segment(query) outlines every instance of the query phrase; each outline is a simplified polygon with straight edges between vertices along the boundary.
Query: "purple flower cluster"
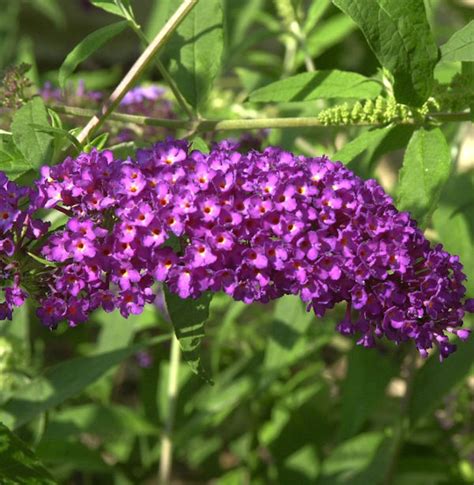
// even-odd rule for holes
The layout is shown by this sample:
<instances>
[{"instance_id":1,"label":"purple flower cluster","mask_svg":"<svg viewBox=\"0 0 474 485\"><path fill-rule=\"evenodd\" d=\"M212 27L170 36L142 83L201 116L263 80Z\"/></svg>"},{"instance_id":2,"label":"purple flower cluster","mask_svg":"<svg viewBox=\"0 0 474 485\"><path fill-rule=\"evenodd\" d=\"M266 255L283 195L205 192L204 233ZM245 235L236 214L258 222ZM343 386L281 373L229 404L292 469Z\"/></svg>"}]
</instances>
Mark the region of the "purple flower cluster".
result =
<instances>
[{"instance_id":1,"label":"purple flower cluster","mask_svg":"<svg viewBox=\"0 0 474 485\"><path fill-rule=\"evenodd\" d=\"M161 86L153 85L138 86L130 90L121 101L119 111L128 114L138 114L156 118L173 119L176 117L171 102L165 98L166 90ZM155 139L160 136L162 137L168 133L167 129L154 126L145 126L140 134L141 138L151 139ZM118 134L118 141L125 142L135 139L137 135L131 128L124 128Z\"/></svg>"},{"instance_id":2,"label":"purple flower cluster","mask_svg":"<svg viewBox=\"0 0 474 485\"><path fill-rule=\"evenodd\" d=\"M25 286L32 286L33 282L28 280L37 277L37 262L28 255L31 243L47 233L48 226L49 225L31 217L32 209L27 203L34 193L30 189L22 187L8 180L4 174L0 171L0 320L11 320L13 309L22 305L28 295L24 290Z\"/></svg>"},{"instance_id":3,"label":"purple flower cluster","mask_svg":"<svg viewBox=\"0 0 474 485\"><path fill-rule=\"evenodd\" d=\"M95 91L87 90L84 81L80 80L74 90L70 86L64 93L60 88L56 87L48 80L39 91L39 94L45 102L49 103L52 102L64 102L67 104L82 106L93 105L93 106L102 101L103 97L103 93L99 91Z\"/></svg>"},{"instance_id":4,"label":"purple flower cluster","mask_svg":"<svg viewBox=\"0 0 474 485\"><path fill-rule=\"evenodd\" d=\"M463 304L465 276L458 258L450 255L439 246L431 247L408 213L398 212L391 199L374 180L363 181L342 165L323 158L305 158L274 148L242 154L229 141L216 145L209 154L190 150L186 141L168 141L138 152L136 160L116 161L110 152L94 152L67 159L61 165L42 168L37 206L59 209L70 216L64 229L55 233L43 247L43 257L62 265L51 274L38 314L45 324L53 327L64 318L72 325L85 321L92 310L101 307L108 311L119 308L123 316L141 312L144 306L155 298L154 284L161 281L182 298L195 298L207 291L223 291L237 300L267 302L286 294L297 294L319 317L339 302L347 302L346 316L337 328L344 334L360 334L359 344L371 347L383 335L396 342L414 340L422 356L435 344L444 358L456 348L447 338L450 333L465 339L469 331L461 328L464 310L472 311L472 301Z\"/></svg>"}]
</instances>

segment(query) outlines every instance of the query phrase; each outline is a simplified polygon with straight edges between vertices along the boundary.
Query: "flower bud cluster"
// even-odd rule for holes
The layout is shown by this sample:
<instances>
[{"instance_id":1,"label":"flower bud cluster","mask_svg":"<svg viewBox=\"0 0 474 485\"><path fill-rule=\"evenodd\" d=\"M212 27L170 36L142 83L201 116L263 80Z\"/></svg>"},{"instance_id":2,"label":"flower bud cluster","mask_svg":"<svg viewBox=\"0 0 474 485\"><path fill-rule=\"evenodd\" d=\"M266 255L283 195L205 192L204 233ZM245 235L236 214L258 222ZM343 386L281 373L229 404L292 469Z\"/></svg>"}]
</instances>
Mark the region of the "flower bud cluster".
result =
<instances>
[{"instance_id":1,"label":"flower bud cluster","mask_svg":"<svg viewBox=\"0 0 474 485\"><path fill-rule=\"evenodd\" d=\"M447 338L450 333L466 339L468 331L461 328L464 312L473 310L472 300L463 304L465 276L458 258L445 252L440 245L433 248L407 212L397 212L391 199L374 180L363 181L340 163L321 158L305 158L274 148L240 154L233 143L221 142L208 153L190 151L187 142L170 140L155 145L152 149L138 151L136 160L117 161L110 152L92 152L41 170L36 207L57 208L71 215L65 227L51 236L41 251L45 258L60 264L60 268L52 271L37 314L47 326L55 327L64 318L72 325L84 322L95 308L101 307L108 311L118 308L124 316L141 312L145 304L155 299L155 282L162 282L182 298L196 298L206 291L223 291L237 300L267 302L286 294L297 294L319 317L340 302L347 302L346 316L337 329L344 334L358 334L360 345L373 346L377 338L384 336L397 343L413 340L423 356L434 346L438 346L444 358L456 348Z\"/></svg>"},{"instance_id":2,"label":"flower bud cluster","mask_svg":"<svg viewBox=\"0 0 474 485\"><path fill-rule=\"evenodd\" d=\"M325 109L318 113L318 118L323 125L331 125L372 124L407 123L416 120L423 120L431 111L440 111L440 105L437 99L430 97L422 106L418 108L411 107L397 102L393 96L388 97L378 96L377 98L354 102L356 104L343 103L330 108Z\"/></svg>"}]
</instances>

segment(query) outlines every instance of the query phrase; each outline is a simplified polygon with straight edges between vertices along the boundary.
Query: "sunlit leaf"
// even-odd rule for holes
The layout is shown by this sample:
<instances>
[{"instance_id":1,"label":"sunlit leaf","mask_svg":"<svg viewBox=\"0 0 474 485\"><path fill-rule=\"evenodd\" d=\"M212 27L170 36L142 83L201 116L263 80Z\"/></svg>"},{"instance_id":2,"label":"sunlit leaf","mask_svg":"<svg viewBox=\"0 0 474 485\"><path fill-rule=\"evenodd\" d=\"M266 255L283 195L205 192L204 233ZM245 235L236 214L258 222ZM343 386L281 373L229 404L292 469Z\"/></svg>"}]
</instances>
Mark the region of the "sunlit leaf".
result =
<instances>
[{"instance_id":1,"label":"sunlit leaf","mask_svg":"<svg viewBox=\"0 0 474 485\"><path fill-rule=\"evenodd\" d=\"M433 86L433 70L438 58L438 49L434 41L427 18L423 1L405 0L333 0L333 3L354 20L362 31L374 53L382 65L390 71L394 78L394 92L398 101L405 104L420 105L430 96Z\"/></svg>"},{"instance_id":2,"label":"sunlit leaf","mask_svg":"<svg viewBox=\"0 0 474 485\"><path fill-rule=\"evenodd\" d=\"M416 220L423 226L436 208L440 193L452 170L452 162L449 147L443 134L439 128L427 129L421 128L413 134L407 147L400 175L400 181L398 189L398 209L409 211Z\"/></svg>"},{"instance_id":3,"label":"sunlit leaf","mask_svg":"<svg viewBox=\"0 0 474 485\"><path fill-rule=\"evenodd\" d=\"M249 99L252 102L279 102L306 101L318 99L345 98L370 98L375 97L381 92L381 84L357 73L334 70L330 71L321 71L299 74L263 87L250 94Z\"/></svg>"}]
</instances>

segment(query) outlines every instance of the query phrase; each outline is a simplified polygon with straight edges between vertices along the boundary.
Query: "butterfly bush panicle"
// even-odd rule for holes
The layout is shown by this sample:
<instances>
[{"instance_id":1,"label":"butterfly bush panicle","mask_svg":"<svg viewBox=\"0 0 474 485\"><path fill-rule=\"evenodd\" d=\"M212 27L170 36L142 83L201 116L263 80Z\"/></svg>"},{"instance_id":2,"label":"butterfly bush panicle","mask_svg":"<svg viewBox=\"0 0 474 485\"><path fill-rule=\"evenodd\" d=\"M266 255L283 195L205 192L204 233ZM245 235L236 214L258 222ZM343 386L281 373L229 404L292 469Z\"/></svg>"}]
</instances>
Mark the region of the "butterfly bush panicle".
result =
<instances>
[{"instance_id":1,"label":"butterfly bush panicle","mask_svg":"<svg viewBox=\"0 0 474 485\"><path fill-rule=\"evenodd\" d=\"M433 248L407 212L397 212L392 200L374 180L363 181L340 163L324 158L305 158L273 147L241 154L232 142L220 142L207 154L189 150L188 142L168 140L157 144L151 149L138 151L136 160L117 161L109 151L87 153L56 166L43 168L38 188L37 207L55 207L72 215L67 225L49 238L42 250L42 256L62 266L50 273L47 289L37 313L46 325L54 327L65 318L72 326L85 321L92 310L101 307L108 312L118 308L123 316L138 313L155 298L154 284L161 281L182 298L196 298L206 291L223 291L237 300L267 302L286 294L297 294L319 317L340 302L347 302L346 316L337 328L342 334L359 336L358 344L370 347L382 336L399 343L413 339L423 356L434 346L439 347L442 359L456 349L448 337L449 333L465 339L469 332L461 327L464 311L474 311L472 300L463 303L465 276L458 258L445 252L439 244Z\"/></svg>"},{"instance_id":2,"label":"butterfly bush panicle","mask_svg":"<svg viewBox=\"0 0 474 485\"><path fill-rule=\"evenodd\" d=\"M35 253L32 247L34 242L46 234L49 225L31 216L35 208L28 204L28 200L34 198L34 190L19 186L7 178L4 173L0 172L0 320L11 320L14 308L22 305L28 296L25 287L35 287L40 276L42 266L30 255Z\"/></svg>"}]
</instances>

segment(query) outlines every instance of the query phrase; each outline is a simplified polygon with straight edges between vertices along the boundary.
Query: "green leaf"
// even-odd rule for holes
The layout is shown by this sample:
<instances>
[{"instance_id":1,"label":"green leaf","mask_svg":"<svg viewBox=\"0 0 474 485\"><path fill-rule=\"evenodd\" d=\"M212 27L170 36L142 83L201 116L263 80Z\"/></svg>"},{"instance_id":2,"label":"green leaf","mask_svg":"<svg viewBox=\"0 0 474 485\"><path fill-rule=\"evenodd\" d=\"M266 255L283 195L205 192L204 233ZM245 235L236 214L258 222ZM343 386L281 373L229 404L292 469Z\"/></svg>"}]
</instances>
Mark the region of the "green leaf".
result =
<instances>
[{"instance_id":1,"label":"green leaf","mask_svg":"<svg viewBox=\"0 0 474 485\"><path fill-rule=\"evenodd\" d=\"M203 107L211 90L213 82L220 70L223 52L223 9L221 0L201 0L191 11L172 37L166 48L166 52L170 59L170 73L190 105L196 109ZM181 1L174 0L170 3L174 10L178 7Z\"/></svg>"},{"instance_id":2,"label":"green leaf","mask_svg":"<svg viewBox=\"0 0 474 485\"><path fill-rule=\"evenodd\" d=\"M66 21L62 8L58 5L57 0L31 0L31 6L51 20L57 28L64 29Z\"/></svg>"},{"instance_id":3,"label":"green leaf","mask_svg":"<svg viewBox=\"0 0 474 485\"><path fill-rule=\"evenodd\" d=\"M204 324L209 316L209 307L212 297L212 293L206 293L197 299L183 299L172 293L165 286L165 296L167 309L173 325L176 336L178 338L183 354L184 359L188 362L193 371L207 382L212 383L207 371L204 368L201 361L201 343L202 339L205 335L204 330Z\"/></svg>"},{"instance_id":4,"label":"green leaf","mask_svg":"<svg viewBox=\"0 0 474 485\"><path fill-rule=\"evenodd\" d=\"M33 259L39 263L45 266L52 267L59 267L59 263L55 263L45 259L31 252L27 251L27 254Z\"/></svg>"},{"instance_id":5,"label":"green leaf","mask_svg":"<svg viewBox=\"0 0 474 485\"><path fill-rule=\"evenodd\" d=\"M4 425L0 422L0 480L2 484L7 485L23 484L40 485L53 485L56 483L45 467L39 461L30 449L14 434Z\"/></svg>"},{"instance_id":6,"label":"green leaf","mask_svg":"<svg viewBox=\"0 0 474 485\"><path fill-rule=\"evenodd\" d=\"M148 38L153 38L165 24L168 19L173 11L171 5L175 0L152 0L152 4L150 7L148 16L145 28L145 33ZM178 4L174 3L175 10Z\"/></svg>"},{"instance_id":7,"label":"green leaf","mask_svg":"<svg viewBox=\"0 0 474 485\"><path fill-rule=\"evenodd\" d=\"M453 35L445 44L441 46L441 61L453 61L474 62L474 19L472 21Z\"/></svg>"},{"instance_id":8,"label":"green leaf","mask_svg":"<svg viewBox=\"0 0 474 485\"><path fill-rule=\"evenodd\" d=\"M265 369L272 369L284 368L292 364L303 355L307 352L310 347L310 343L304 336L313 318L312 313L306 312L304 304L299 297L291 295L287 295L278 299L275 306L274 317L269 335L270 339L267 345L265 355Z\"/></svg>"},{"instance_id":9,"label":"green leaf","mask_svg":"<svg viewBox=\"0 0 474 485\"><path fill-rule=\"evenodd\" d=\"M90 3L95 6L109 13L125 18L127 18L122 9L118 6L116 1L112 0L90 0Z\"/></svg>"},{"instance_id":10,"label":"green leaf","mask_svg":"<svg viewBox=\"0 0 474 485\"><path fill-rule=\"evenodd\" d=\"M249 99L252 102L287 102L306 101L318 99L345 98L370 98L375 97L381 92L381 84L357 73L335 70L329 71L322 71L303 73L273 83L257 90L250 94Z\"/></svg>"},{"instance_id":11,"label":"green leaf","mask_svg":"<svg viewBox=\"0 0 474 485\"><path fill-rule=\"evenodd\" d=\"M338 14L332 16L319 25L308 37L306 43L307 53L313 58L319 56L333 46L346 39L351 32L357 27L352 19L343 14ZM296 61L297 66L300 66L304 64L304 52L300 49L297 54Z\"/></svg>"},{"instance_id":12,"label":"green leaf","mask_svg":"<svg viewBox=\"0 0 474 485\"><path fill-rule=\"evenodd\" d=\"M226 16L229 42L232 47L239 47L248 40L251 35L249 31L253 26L264 8L265 0L247 0L239 2L226 2Z\"/></svg>"},{"instance_id":13,"label":"green leaf","mask_svg":"<svg viewBox=\"0 0 474 485\"><path fill-rule=\"evenodd\" d=\"M433 38L426 14L423 0L333 0L333 3L354 20L362 31L368 42L370 47L377 57L382 66L388 69L394 77L394 93L399 102L411 105L419 106L429 97L432 91L434 78L433 70L438 58L438 50Z\"/></svg>"},{"instance_id":14,"label":"green leaf","mask_svg":"<svg viewBox=\"0 0 474 485\"><path fill-rule=\"evenodd\" d=\"M40 414L60 404L80 392L98 379L110 369L115 366L147 345L161 341L168 340L169 336L161 336L154 340L125 347L114 351L83 357L74 358L63 362L45 371L44 374L34 379L28 384L17 391L13 395L2 408L0 415L1 419L15 429L28 422Z\"/></svg>"},{"instance_id":15,"label":"green leaf","mask_svg":"<svg viewBox=\"0 0 474 485\"><path fill-rule=\"evenodd\" d=\"M206 142L200 137L195 136L192 140L192 143L190 148L191 152L193 150L198 150L204 153L209 153L209 148Z\"/></svg>"},{"instance_id":16,"label":"green leaf","mask_svg":"<svg viewBox=\"0 0 474 485\"><path fill-rule=\"evenodd\" d=\"M84 404L76 406L72 406L55 413L48 424L48 428L52 426L55 429L49 430L49 439L58 439L64 437L64 431L70 428L70 434L76 435L80 432L90 433L99 436L105 440L126 439L127 435L139 436L140 435L156 435L158 430L154 425L141 415L137 409L117 404L104 404L95 403L91 404Z\"/></svg>"},{"instance_id":17,"label":"green leaf","mask_svg":"<svg viewBox=\"0 0 474 485\"><path fill-rule=\"evenodd\" d=\"M58 78L61 88L64 89L68 78L74 71L78 65L92 55L96 51L101 48L104 44L119 34L129 25L128 21L121 21L116 23L105 26L90 34L85 38L68 54L59 71Z\"/></svg>"},{"instance_id":18,"label":"green leaf","mask_svg":"<svg viewBox=\"0 0 474 485\"><path fill-rule=\"evenodd\" d=\"M51 128L48 122L48 117L46 108L43 101L40 97L34 97L23 106L15 113L11 127L14 142L18 149L24 157L30 168L38 168L42 165L47 164L51 162L50 157L52 154L52 137L48 134L37 130L31 125L36 125L46 129Z\"/></svg>"},{"instance_id":19,"label":"green leaf","mask_svg":"<svg viewBox=\"0 0 474 485\"><path fill-rule=\"evenodd\" d=\"M392 128L391 126L380 128L376 128L371 130L365 131L354 139L345 145L338 151L334 154L333 159L340 161L345 164L347 164L353 160L364 151L380 143Z\"/></svg>"},{"instance_id":20,"label":"green leaf","mask_svg":"<svg viewBox=\"0 0 474 485\"><path fill-rule=\"evenodd\" d=\"M109 138L110 134L106 132L102 133L96 137L86 145L85 150L86 151L88 151L92 149L92 148L96 148L98 150L103 150L106 145Z\"/></svg>"},{"instance_id":21,"label":"green leaf","mask_svg":"<svg viewBox=\"0 0 474 485\"><path fill-rule=\"evenodd\" d=\"M443 245L448 252L459 256L464 267L464 271L467 277L465 284L469 297L474 297L474 173L469 174L461 174L451 177L442 194L439 206L433 215L433 225Z\"/></svg>"},{"instance_id":22,"label":"green leaf","mask_svg":"<svg viewBox=\"0 0 474 485\"><path fill-rule=\"evenodd\" d=\"M19 15L21 7L21 2L4 1L1 5L2 9L0 17L0 69L2 69L9 64L12 59L12 53L14 56L18 40L17 36L18 32Z\"/></svg>"},{"instance_id":23,"label":"green leaf","mask_svg":"<svg viewBox=\"0 0 474 485\"><path fill-rule=\"evenodd\" d=\"M306 14L304 23L303 24L303 33L309 34L319 21L331 5L331 0L317 0L319 1L314 1L309 5L307 14Z\"/></svg>"},{"instance_id":24,"label":"green leaf","mask_svg":"<svg viewBox=\"0 0 474 485\"><path fill-rule=\"evenodd\" d=\"M428 130L421 128L412 135L405 154L400 174L400 181L398 189L398 209L404 211L410 211L413 217L423 226L436 208L440 193L450 174L452 166L449 147L441 130L437 128Z\"/></svg>"},{"instance_id":25,"label":"green leaf","mask_svg":"<svg viewBox=\"0 0 474 485\"><path fill-rule=\"evenodd\" d=\"M391 360L383 356L375 349L367 349L357 346L348 354L347 374L342 386L342 403L340 435L342 439L347 439L358 432L385 396L385 390L390 379L397 371Z\"/></svg>"},{"instance_id":26,"label":"green leaf","mask_svg":"<svg viewBox=\"0 0 474 485\"><path fill-rule=\"evenodd\" d=\"M70 141L70 142L76 149L79 154L82 150L82 147L80 143L74 135L65 129L63 128L49 126L44 126L34 123L33 122L30 126L36 130L37 132L50 134L52 135L56 135L61 138L65 138Z\"/></svg>"},{"instance_id":27,"label":"green leaf","mask_svg":"<svg viewBox=\"0 0 474 485\"><path fill-rule=\"evenodd\" d=\"M26 161L21 153L14 144L12 137L0 136L0 170L6 173L10 180L15 180L32 169L29 162Z\"/></svg>"},{"instance_id":28,"label":"green leaf","mask_svg":"<svg viewBox=\"0 0 474 485\"><path fill-rule=\"evenodd\" d=\"M390 465L393 445L388 437L384 433L376 432L367 433L361 434L349 440L345 441L336 448L323 463L322 473L318 481L318 485L344 485L349 483L353 485L379 484L386 483L383 479L385 477Z\"/></svg>"},{"instance_id":29,"label":"green leaf","mask_svg":"<svg viewBox=\"0 0 474 485\"><path fill-rule=\"evenodd\" d=\"M409 418L414 425L421 418L431 414L444 396L466 377L474 362L474 354L471 343L460 343L458 350L454 353L440 365L439 359L438 355L433 355L417 373L414 380L413 391L410 401L409 408Z\"/></svg>"}]
</instances>

